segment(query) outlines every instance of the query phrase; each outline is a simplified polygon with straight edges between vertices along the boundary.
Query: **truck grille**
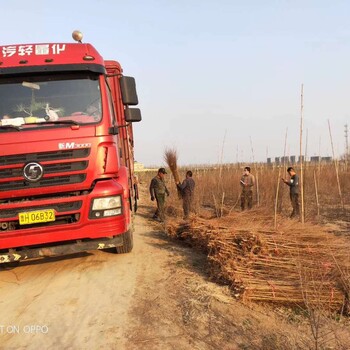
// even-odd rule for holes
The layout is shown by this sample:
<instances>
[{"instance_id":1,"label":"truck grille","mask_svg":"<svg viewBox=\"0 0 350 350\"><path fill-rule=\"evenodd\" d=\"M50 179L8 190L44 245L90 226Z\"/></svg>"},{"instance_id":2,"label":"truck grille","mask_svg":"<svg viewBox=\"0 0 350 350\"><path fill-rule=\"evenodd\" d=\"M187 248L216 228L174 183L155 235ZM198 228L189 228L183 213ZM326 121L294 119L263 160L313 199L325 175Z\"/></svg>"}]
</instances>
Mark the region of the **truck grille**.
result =
<instances>
[{"instance_id":1,"label":"truck grille","mask_svg":"<svg viewBox=\"0 0 350 350\"><path fill-rule=\"evenodd\" d=\"M24 164L32 161L43 162L47 161L71 159L84 158L88 157L90 153L90 148L83 148L85 149L67 150L47 152L43 152L24 154L19 155L3 156L0 157L0 166L3 166L15 164Z\"/></svg>"},{"instance_id":2,"label":"truck grille","mask_svg":"<svg viewBox=\"0 0 350 350\"><path fill-rule=\"evenodd\" d=\"M15 181L3 183L0 183L0 191L23 190L21 189L37 188L44 187L61 185L74 184L83 182L86 178L86 174L76 174L78 175L62 176L52 177L48 178L44 178L37 182L31 183L24 181Z\"/></svg>"},{"instance_id":3,"label":"truck grille","mask_svg":"<svg viewBox=\"0 0 350 350\"><path fill-rule=\"evenodd\" d=\"M87 168L88 162L86 161L83 161L79 162L75 162L65 163L53 164L43 165L44 173L47 174L77 171L84 170ZM17 168L12 168L8 169L0 170L0 179L10 178L17 177L23 177L23 170L22 166Z\"/></svg>"},{"instance_id":4,"label":"truck grille","mask_svg":"<svg viewBox=\"0 0 350 350\"><path fill-rule=\"evenodd\" d=\"M40 188L52 186L68 185L81 183L85 181L87 175L86 175L85 171L88 167L89 161L78 159L88 157L90 153L90 148L83 148L85 149L67 150L63 150L48 152L40 152L17 155L1 156L0 159L0 166L13 166L5 169L0 169L0 180L4 180L9 179L6 182L2 181L0 183L0 192L19 190L34 188ZM24 179L23 174L23 166L29 162L36 162L41 163L44 170L44 177L36 182L29 182ZM49 177L45 176L48 174L54 174L54 176ZM80 172L73 174L66 174L71 172ZM51 162L50 164L42 164L44 162ZM70 160L65 162L60 162L63 160ZM52 163L52 162L57 161L57 163ZM15 180L12 178L18 178Z\"/></svg>"}]
</instances>

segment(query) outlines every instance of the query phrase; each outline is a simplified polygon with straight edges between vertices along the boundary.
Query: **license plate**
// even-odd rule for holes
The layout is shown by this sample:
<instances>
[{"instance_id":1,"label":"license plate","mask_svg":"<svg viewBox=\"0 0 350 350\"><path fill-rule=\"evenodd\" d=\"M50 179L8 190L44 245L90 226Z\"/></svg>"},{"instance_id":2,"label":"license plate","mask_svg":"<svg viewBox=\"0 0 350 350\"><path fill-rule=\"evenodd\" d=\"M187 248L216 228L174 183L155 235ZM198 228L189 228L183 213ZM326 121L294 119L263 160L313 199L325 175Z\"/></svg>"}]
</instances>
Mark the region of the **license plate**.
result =
<instances>
[{"instance_id":1,"label":"license plate","mask_svg":"<svg viewBox=\"0 0 350 350\"><path fill-rule=\"evenodd\" d=\"M29 212L25 212L19 213L19 221L20 225L33 224L38 223L42 223L46 222L55 221L55 213L53 209L49 209L47 210L33 211Z\"/></svg>"}]
</instances>

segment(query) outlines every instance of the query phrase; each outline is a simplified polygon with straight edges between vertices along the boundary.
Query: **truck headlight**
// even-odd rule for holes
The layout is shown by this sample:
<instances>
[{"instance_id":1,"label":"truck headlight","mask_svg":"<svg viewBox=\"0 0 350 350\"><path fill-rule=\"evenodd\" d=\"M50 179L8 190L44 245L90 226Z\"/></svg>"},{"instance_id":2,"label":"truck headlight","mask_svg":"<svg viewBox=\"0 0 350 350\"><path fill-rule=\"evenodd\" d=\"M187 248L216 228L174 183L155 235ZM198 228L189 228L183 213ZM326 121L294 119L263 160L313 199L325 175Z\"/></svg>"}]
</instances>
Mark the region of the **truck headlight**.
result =
<instances>
[{"instance_id":1,"label":"truck headlight","mask_svg":"<svg viewBox=\"0 0 350 350\"><path fill-rule=\"evenodd\" d=\"M105 197L101 198L97 198L93 200L92 207L89 217L95 219L106 217L114 216L122 214L122 201L121 196L117 196Z\"/></svg>"},{"instance_id":2,"label":"truck headlight","mask_svg":"<svg viewBox=\"0 0 350 350\"><path fill-rule=\"evenodd\" d=\"M92 211L99 210L111 209L121 207L121 196L112 196L114 197L110 197L98 198L93 200Z\"/></svg>"}]
</instances>

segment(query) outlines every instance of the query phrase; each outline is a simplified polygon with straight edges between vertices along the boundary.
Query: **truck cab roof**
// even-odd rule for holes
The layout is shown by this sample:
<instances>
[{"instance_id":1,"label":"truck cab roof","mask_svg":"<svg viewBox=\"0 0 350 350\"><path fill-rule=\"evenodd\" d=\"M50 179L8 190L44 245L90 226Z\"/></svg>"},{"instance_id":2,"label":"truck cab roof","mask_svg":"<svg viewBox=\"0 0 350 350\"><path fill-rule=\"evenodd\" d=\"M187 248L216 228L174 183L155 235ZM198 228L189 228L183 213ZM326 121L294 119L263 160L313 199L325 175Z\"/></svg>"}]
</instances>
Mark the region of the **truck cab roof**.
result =
<instances>
[{"instance_id":1,"label":"truck cab roof","mask_svg":"<svg viewBox=\"0 0 350 350\"><path fill-rule=\"evenodd\" d=\"M42 72L59 71L90 70L102 73L105 73L104 64L104 60L95 48L91 44L79 43L40 43L38 44L24 44L0 46L0 75L7 74L19 74L29 72Z\"/></svg>"}]
</instances>

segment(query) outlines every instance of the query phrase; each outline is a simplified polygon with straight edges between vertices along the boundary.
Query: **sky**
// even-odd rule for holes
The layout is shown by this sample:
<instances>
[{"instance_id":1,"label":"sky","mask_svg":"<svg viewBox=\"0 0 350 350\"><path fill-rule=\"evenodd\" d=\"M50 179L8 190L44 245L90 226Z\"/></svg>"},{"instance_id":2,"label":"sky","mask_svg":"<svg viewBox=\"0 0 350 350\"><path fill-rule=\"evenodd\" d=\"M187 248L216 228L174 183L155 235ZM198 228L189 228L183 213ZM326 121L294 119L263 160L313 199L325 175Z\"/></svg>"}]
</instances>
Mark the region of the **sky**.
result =
<instances>
[{"instance_id":1,"label":"sky","mask_svg":"<svg viewBox=\"0 0 350 350\"><path fill-rule=\"evenodd\" d=\"M134 124L135 144L135 160L148 166L163 165L165 149L176 149L179 165L208 164L261 161L283 155L298 155L300 151L300 121L303 114L303 152L310 156L332 156L329 122L336 158L345 153L345 124L349 124L350 64L350 1L302 0L245 0L186 0L169 1L161 0L127 1L111 0L41 1L10 0L3 4L1 11L1 45L29 43L72 42L71 34L76 28L84 33L84 42L93 44L104 58L119 61L124 69L124 75L135 76L143 121ZM303 113L301 112L301 89L303 85Z\"/></svg>"}]
</instances>

